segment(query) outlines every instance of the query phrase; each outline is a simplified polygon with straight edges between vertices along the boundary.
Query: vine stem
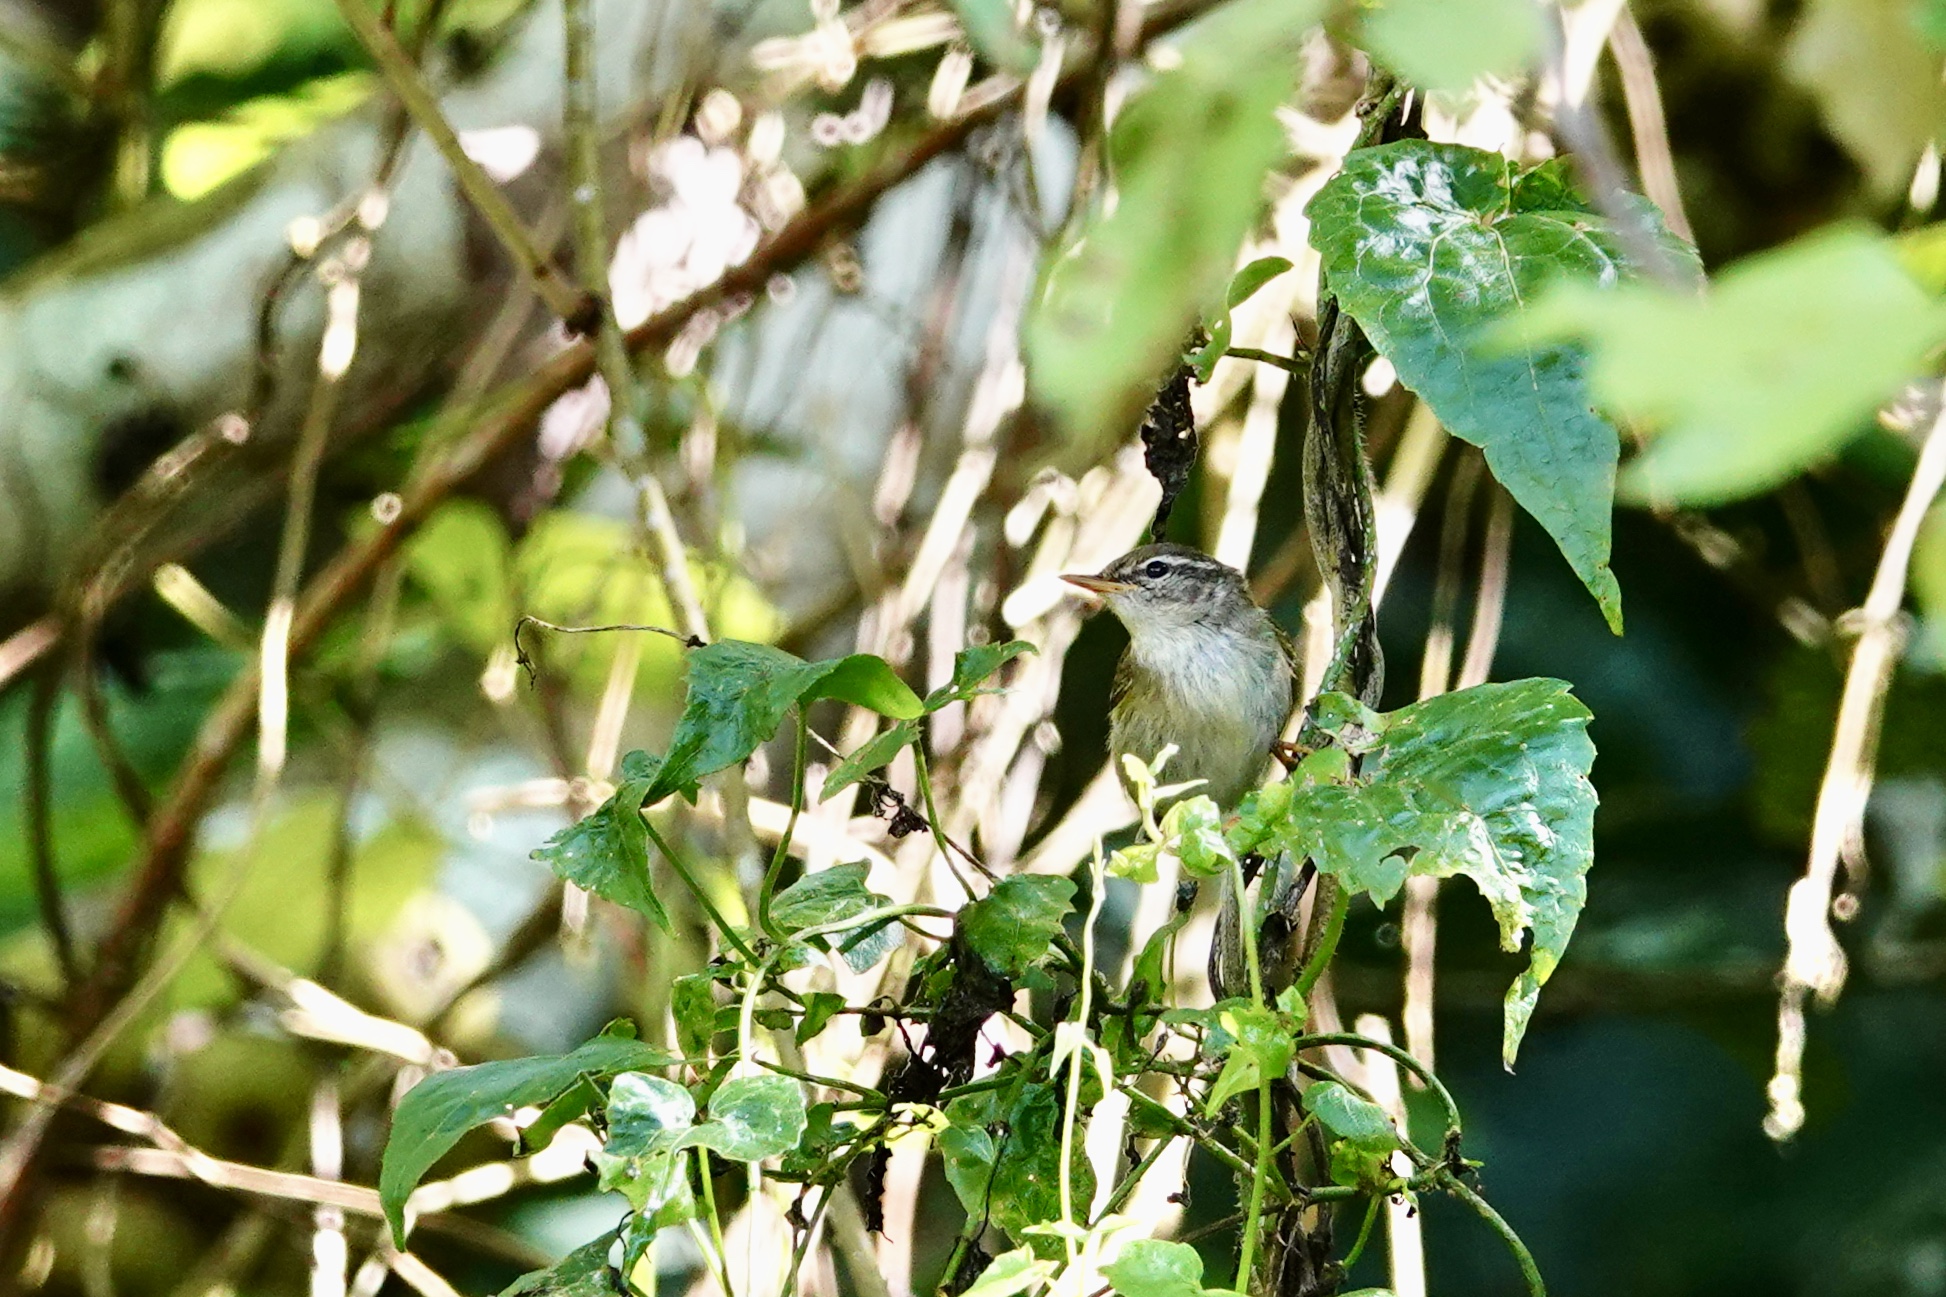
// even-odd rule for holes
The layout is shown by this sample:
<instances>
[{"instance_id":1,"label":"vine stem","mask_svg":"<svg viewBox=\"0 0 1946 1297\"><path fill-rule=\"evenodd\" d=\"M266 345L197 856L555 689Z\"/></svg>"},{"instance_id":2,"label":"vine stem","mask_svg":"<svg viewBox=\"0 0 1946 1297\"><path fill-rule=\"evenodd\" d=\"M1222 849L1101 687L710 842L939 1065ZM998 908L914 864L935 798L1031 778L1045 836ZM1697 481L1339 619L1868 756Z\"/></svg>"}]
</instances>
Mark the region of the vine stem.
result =
<instances>
[{"instance_id":1,"label":"vine stem","mask_svg":"<svg viewBox=\"0 0 1946 1297\"><path fill-rule=\"evenodd\" d=\"M1258 1092L1258 1128L1256 1153L1252 1167L1249 1199L1233 1284L1238 1294L1247 1294L1262 1226L1262 1213L1272 1145L1271 1078L1260 1069ZM1252 999L1255 1009L1265 1008L1255 909L1249 897L1240 859L1233 857L1230 863L1239 912L1238 921L1243 940Z\"/></svg>"},{"instance_id":2,"label":"vine stem","mask_svg":"<svg viewBox=\"0 0 1946 1297\"><path fill-rule=\"evenodd\" d=\"M747 961L753 965L762 963L753 951L743 942L682 859L659 833L647 815L642 817L648 835L695 897L708 917L721 933L726 941Z\"/></svg>"},{"instance_id":3,"label":"vine stem","mask_svg":"<svg viewBox=\"0 0 1946 1297\"><path fill-rule=\"evenodd\" d=\"M804 804L808 727L804 709L801 703L796 709L796 726L791 805L786 825L770 861L758 895L759 926L774 940L782 941L785 937L777 928L771 914L771 905L777 882L789 851Z\"/></svg>"},{"instance_id":4,"label":"vine stem","mask_svg":"<svg viewBox=\"0 0 1946 1297\"><path fill-rule=\"evenodd\" d=\"M1349 889L1341 885L1335 889L1331 910L1317 947L1293 988L1300 999L1308 997L1328 966L1339 943L1348 914L1351 894Z\"/></svg>"},{"instance_id":5,"label":"vine stem","mask_svg":"<svg viewBox=\"0 0 1946 1297\"><path fill-rule=\"evenodd\" d=\"M1485 1199L1459 1179L1449 1175L1443 1179L1442 1188L1471 1206L1505 1242L1519 1266L1530 1297L1546 1297L1546 1288L1538 1267L1531 1253L1513 1229Z\"/></svg>"},{"instance_id":6,"label":"vine stem","mask_svg":"<svg viewBox=\"0 0 1946 1297\"><path fill-rule=\"evenodd\" d=\"M1372 1050L1383 1054L1414 1074L1436 1095L1447 1113L1449 1138L1456 1138L1461 1130L1461 1123L1457 1104L1450 1092L1433 1071L1410 1053L1388 1042L1351 1032L1339 1032L1300 1036L1292 1043L1295 1052L1331 1045L1341 1045Z\"/></svg>"}]
</instances>

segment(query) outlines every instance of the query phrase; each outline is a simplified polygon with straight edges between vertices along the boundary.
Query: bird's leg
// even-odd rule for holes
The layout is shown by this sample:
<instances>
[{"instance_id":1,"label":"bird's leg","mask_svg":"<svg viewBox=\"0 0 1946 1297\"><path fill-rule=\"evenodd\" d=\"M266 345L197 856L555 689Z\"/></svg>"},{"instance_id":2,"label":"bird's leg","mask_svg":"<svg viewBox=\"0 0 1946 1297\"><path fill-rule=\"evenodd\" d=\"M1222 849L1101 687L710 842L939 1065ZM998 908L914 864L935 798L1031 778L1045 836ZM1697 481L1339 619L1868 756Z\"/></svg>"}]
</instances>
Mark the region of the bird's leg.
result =
<instances>
[{"instance_id":1,"label":"bird's leg","mask_svg":"<svg viewBox=\"0 0 1946 1297\"><path fill-rule=\"evenodd\" d=\"M1273 742L1270 750L1272 755L1282 764L1287 771L1295 768L1313 750L1300 743L1280 741Z\"/></svg>"}]
</instances>

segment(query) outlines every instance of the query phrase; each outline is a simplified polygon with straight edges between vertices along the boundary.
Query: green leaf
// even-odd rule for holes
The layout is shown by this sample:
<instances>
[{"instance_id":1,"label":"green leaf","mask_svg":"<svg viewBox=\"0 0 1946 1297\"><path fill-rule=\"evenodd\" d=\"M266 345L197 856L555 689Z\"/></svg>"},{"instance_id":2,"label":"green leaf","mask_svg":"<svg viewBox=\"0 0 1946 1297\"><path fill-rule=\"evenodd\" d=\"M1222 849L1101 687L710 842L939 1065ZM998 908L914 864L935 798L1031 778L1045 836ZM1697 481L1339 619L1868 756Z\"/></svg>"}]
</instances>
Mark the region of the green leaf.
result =
<instances>
[{"instance_id":1,"label":"green leaf","mask_svg":"<svg viewBox=\"0 0 1946 1297\"><path fill-rule=\"evenodd\" d=\"M1596 752L1585 731L1591 715L1558 680L1531 679L1445 694L1390 714L1380 745L1364 764L1368 778L1414 789L1414 804L1430 830L1411 864L1413 874L1466 875L1486 897L1500 926L1503 948L1517 951L1523 929L1531 932L1528 967L1509 990L1504 1011L1503 1060L1510 1068L1543 983L1551 976L1568 944L1586 899L1586 874L1593 857L1593 819L1598 798L1588 778Z\"/></svg>"},{"instance_id":2,"label":"green leaf","mask_svg":"<svg viewBox=\"0 0 1946 1297\"><path fill-rule=\"evenodd\" d=\"M603 1080L622 1072L665 1066L674 1061L664 1050L630 1039L607 1035L591 1040L566 1056L543 1056L482 1064L435 1073L407 1092L397 1108L383 1156L379 1187L381 1204L397 1245L404 1247L403 1204L428 1170L472 1129L523 1106L548 1104L587 1078Z\"/></svg>"},{"instance_id":3,"label":"green leaf","mask_svg":"<svg viewBox=\"0 0 1946 1297\"><path fill-rule=\"evenodd\" d=\"M869 867L861 863L840 865L803 877L772 899L771 919L788 933L838 923L891 905L890 899L870 891L864 884ZM894 919L882 919L848 932L820 937L816 939L837 950L854 972L866 971L903 942L903 929Z\"/></svg>"},{"instance_id":4,"label":"green leaf","mask_svg":"<svg viewBox=\"0 0 1946 1297\"><path fill-rule=\"evenodd\" d=\"M1454 434L1482 448L1495 476L1548 531L1618 633L1621 625L1620 590L1610 568L1612 494L1620 441L1614 426L1593 412L1582 351L1568 344L1507 346L1502 322L1522 319L1543 287L1564 279L1610 285L1628 272L1619 241L1598 213L1572 193L1559 160L1521 174L1500 155L1458 145L1407 141L1355 151L1306 208L1332 291L1400 375ZM1633 207L1679 264L1695 266L1694 250L1667 233L1646 202Z\"/></svg>"},{"instance_id":5,"label":"green leaf","mask_svg":"<svg viewBox=\"0 0 1946 1297\"><path fill-rule=\"evenodd\" d=\"M523 1275L500 1292L499 1297L615 1297L622 1289L608 1261L615 1239L615 1233L611 1231L574 1251L551 1267Z\"/></svg>"},{"instance_id":6,"label":"green leaf","mask_svg":"<svg viewBox=\"0 0 1946 1297\"><path fill-rule=\"evenodd\" d=\"M1116 118L1110 141L1117 187L1113 210L1089 220L1076 243L1059 252L1025 328L1030 377L1038 397L1057 412L1074 434L1069 454L1092 463L1105 443L1129 434L1163 374L1172 368L1189 326L1217 305L1240 244L1264 208L1266 174L1290 149L1274 111L1294 93L1302 36L1322 15L1320 0L1233 0L1183 33L1180 65L1159 75Z\"/></svg>"},{"instance_id":7,"label":"green leaf","mask_svg":"<svg viewBox=\"0 0 1946 1297\"><path fill-rule=\"evenodd\" d=\"M1385 0L1362 17L1362 43L1379 61L1422 90L1456 92L1467 90L1483 75L1515 76L1535 64L1543 50L1542 11L1528 0Z\"/></svg>"},{"instance_id":8,"label":"green leaf","mask_svg":"<svg viewBox=\"0 0 1946 1297\"><path fill-rule=\"evenodd\" d=\"M1273 1010L1255 1008L1247 1004L1235 1004L1222 1008L1218 1022L1232 1039L1227 1051L1225 1066L1212 1088L1205 1109L1212 1114L1237 1094L1256 1089L1264 1078L1276 1079L1284 1076L1293 1056L1293 1039L1302 1028Z\"/></svg>"},{"instance_id":9,"label":"green leaf","mask_svg":"<svg viewBox=\"0 0 1946 1297\"><path fill-rule=\"evenodd\" d=\"M1002 643L970 646L956 653L951 682L927 695L924 705L927 712L936 711L950 703L967 701L978 694L987 680L1007 663L1024 654L1037 651L1034 645L1026 641L1015 640Z\"/></svg>"},{"instance_id":10,"label":"green leaf","mask_svg":"<svg viewBox=\"0 0 1946 1297\"><path fill-rule=\"evenodd\" d=\"M1498 921L1504 949L1517 951L1524 933L1531 933L1528 966L1509 990L1504 1007L1503 1060L1511 1067L1541 987L1559 963L1585 902L1596 794L1588 778L1595 751L1585 731L1591 716L1560 680L1532 679L1448 693L1379 717L1366 711L1358 722L1365 754L1360 776L1352 784L1275 784L1244 802L1229 841L1235 851L1287 852L1383 904L1398 892L1408 875L1468 877L1486 898Z\"/></svg>"},{"instance_id":11,"label":"green leaf","mask_svg":"<svg viewBox=\"0 0 1946 1297\"><path fill-rule=\"evenodd\" d=\"M1332 1149L1332 1175L1335 1183L1382 1187L1393 1179L1389 1164L1391 1154L1401 1147L1397 1132L1384 1110L1335 1081L1324 1081L1311 1085L1303 1093L1303 1104L1335 1138Z\"/></svg>"},{"instance_id":12,"label":"green leaf","mask_svg":"<svg viewBox=\"0 0 1946 1297\"><path fill-rule=\"evenodd\" d=\"M1018 1248L995 1257L976 1281L965 1290L960 1297L1013 1297L1050 1278L1057 1266L1053 1260L1037 1259L1029 1248Z\"/></svg>"},{"instance_id":13,"label":"green leaf","mask_svg":"<svg viewBox=\"0 0 1946 1297\"><path fill-rule=\"evenodd\" d=\"M814 1038L822 1032L833 1016L846 1007L845 996L829 992L809 992L804 994L803 1012L794 1030L795 1041L800 1045Z\"/></svg>"},{"instance_id":14,"label":"green leaf","mask_svg":"<svg viewBox=\"0 0 1946 1297\"><path fill-rule=\"evenodd\" d=\"M560 1129L601 1103L601 1092L587 1077L581 1076L569 1089L546 1105L537 1119L518 1131L518 1155L526 1156L544 1149Z\"/></svg>"},{"instance_id":15,"label":"green leaf","mask_svg":"<svg viewBox=\"0 0 1946 1297\"><path fill-rule=\"evenodd\" d=\"M646 831L641 821L641 809L655 779L651 776L625 779L613 795L591 814L555 833L531 857L547 864L559 878L651 918L665 934L674 935L667 911L653 892L648 864ZM632 753L639 769L646 754Z\"/></svg>"},{"instance_id":16,"label":"green leaf","mask_svg":"<svg viewBox=\"0 0 1946 1297\"><path fill-rule=\"evenodd\" d=\"M706 1147L733 1161L754 1162L783 1153L794 1147L806 1128L807 1110L801 1087L793 1078L775 1075L737 1077L725 1082L709 1100L708 1120L679 1137L677 1148Z\"/></svg>"},{"instance_id":17,"label":"green leaf","mask_svg":"<svg viewBox=\"0 0 1946 1297\"><path fill-rule=\"evenodd\" d=\"M860 747L833 767L823 783L818 799L821 803L854 784L867 775L886 766L906 747L919 737L918 724L901 720Z\"/></svg>"},{"instance_id":18,"label":"green leaf","mask_svg":"<svg viewBox=\"0 0 1946 1297\"><path fill-rule=\"evenodd\" d=\"M993 1137L983 1126L954 1123L938 1136L938 1146L947 1180L967 1215L974 1218L984 1218L988 1211L988 1196L996 1155Z\"/></svg>"},{"instance_id":19,"label":"green leaf","mask_svg":"<svg viewBox=\"0 0 1946 1297\"><path fill-rule=\"evenodd\" d=\"M606 1111L608 1138L603 1148L610 1156L625 1158L675 1150L677 1143L693 1126L696 1109L694 1099L686 1088L664 1078L630 1071L616 1077L611 1087Z\"/></svg>"},{"instance_id":20,"label":"green leaf","mask_svg":"<svg viewBox=\"0 0 1946 1297\"><path fill-rule=\"evenodd\" d=\"M1941 83L1939 48L1923 39L1928 25L1939 31L1938 6L1929 17L1915 0L1810 0L1790 40L1786 58L1788 73L1814 95L1833 134L1858 161L1880 201L1903 195L1925 145L1940 138L1946 125L1946 86Z\"/></svg>"},{"instance_id":21,"label":"green leaf","mask_svg":"<svg viewBox=\"0 0 1946 1297\"><path fill-rule=\"evenodd\" d=\"M1015 22L1016 6L1009 0L953 0L953 6L969 42L982 58L1000 69L1022 76L1033 71L1038 61L1038 48Z\"/></svg>"},{"instance_id":22,"label":"green leaf","mask_svg":"<svg viewBox=\"0 0 1946 1297\"><path fill-rule=\"evenodd\" d=\"M869 654L856 654L831 662L811 665L830 668L814 686L801 695L800 701L807 702L827 698L847 702L895 719L910 720L922 715L925 709L921 700L883 659Z\"/></svg>"},{"instance_id":23,"label":"green leaf","mask_svg":"<svg viewBox=\"0 0 1946 1297\"><path fill-rule=\"evenodd\" d=\"M1192 1246L1182 1243L1152 1239L1137 1239L1125 1245L1116 1260L1103 1268L1103 1274L1120 1297L1203 1297L1202 1279L1204 1267L1200 1256Z\"/></svg>"},{"instance_id":24,"label":"green leaf","mask_svg":"<svg viewBox=\"0 0 1946 1297\"><path fill-rule=\"evenodd\" d=\"M1910 652L1911 659L1935 671L1946 669L1946 504L1935 504L1923 520L1912 555L1908 583L1914 604L1922 619L1922 626Z\"/></svg>"},{"instance_id":25,"label":"green leaf","mask_svg":"<svg viewBox=\"0 0 1946 1297\"><path fill-rule=\"evenodd\" d=\"M961 909L958 921L959 934L995 975L1013 981L1024 975L1028 967L1046 955L1069 910L1076 888L1072 880L1063 877L1021 874L1002 879L986 897Z\"/></svg>"},{"instance_id":26,"label":"green leaf","mask_svg":"<svg viewBox=\"0 0 1946 1297\"><path fill-rule=\"evenodd\" d=\"M1928 297L1907 273L1889 239L1862 226L1831 228L1736 264L1718 278L1709 296L1697 298L1636 286L1609 293L1562 291L1541 302L1528 323L1536 336L1586 339L1593 349L1593 392L1603 405L1655 434L1624 474L1624 495L1661 504L1713 506L1764 492L1833 454L1869 425L1875 407L1926 366L1928 355L1946 339L1946 307Z\"/></svg>"},{"instance_id":27,"label":"green leaf","mask_svg":"<svg viewBox=\"0 0 1946 1297\"><path fill-rule=\"evenodd\" d=\"M713 977L705 973L685 975L674 979L671 988L671 1012L677 1028L678 1045L686 1056L700 1059L707 1054L710 1042L715 1033L716 1001Z\"/></svg>"},{"instance_id":28,"label":"green leaf","mask_svg":"<svg viewBox=\"0 0 1946 1297\"><path fill-rule=\"evenodd\" d=\"M1253 260L1235 272L1228 285L1225 297L1228 308L1233 309L1242 304L1273 279L1293 269L1293 263L1282 256L1267 256Z\"/></svg>"},{"instance_id":29,"label":"green leaf","mask_svg":"<svg viewBox=\"0 0 1946 1297\"><path fill-rule=\"evenodd\" d=\"M1174 803L1164 815L1160 827L1166 847L1176 854L1186 872L1196 877L1205 878L1227 873L1236 862L1236 857L1224 835L1220 813L1211 797L1199 795Z\"/></svg>"},{"instance_id":30,"label":"green leaf","mask_svg":"<svg viewBox=\"0 0 1946 1297\"><path fill-rule=\"evenodd\" d=\"M1060 1091L1052 1084L1026 1084L1007 1112L1005 1133L995 1137L995 1159L988 1204L993 1223L1017 1241L1024 1238L1027 1227L1061 1219L1061 1134L1063 1114ZM1092 1168L1077 1146L1077 1155L1071 1171L1072 1192L1077 1203L1092 1200L1095 1182ZM1035 1240L1037 1251L1047 1240ZM1057 1243L1049 1256L1060 1252Z\"/></svg>"},{"instance_id":31,"label":"green leaf","mask_svg":"<svg viewBox=\"0 0 1946 1297\"><path fill-rule=\"evenodd\" d=\"M881 659L863 654L813 663L767 645L724 639L689 654L688 694L667 754L643 798L650 805L744 759L774 735L792 707L826 697L848 701L900 720L922 715L923 704Z\"/></svg>"}]
</instances>

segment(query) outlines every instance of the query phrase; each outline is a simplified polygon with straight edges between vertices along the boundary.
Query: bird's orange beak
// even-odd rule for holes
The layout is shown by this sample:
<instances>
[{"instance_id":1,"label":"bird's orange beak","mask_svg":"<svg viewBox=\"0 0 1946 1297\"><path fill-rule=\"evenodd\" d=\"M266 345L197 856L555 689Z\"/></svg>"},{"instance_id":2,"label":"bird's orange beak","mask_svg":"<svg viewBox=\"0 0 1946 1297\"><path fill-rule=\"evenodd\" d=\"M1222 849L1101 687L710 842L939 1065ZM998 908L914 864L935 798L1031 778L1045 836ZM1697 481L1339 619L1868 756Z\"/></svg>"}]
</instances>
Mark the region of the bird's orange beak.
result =
<instances>
[{"instance_id":1,"label":"bird's orange beak","mask_svg":"<svg viewBox=\"0 0 1946 1297\"><path fill-rule=\"evenodd\" d=\"M1061 579L1093 594L1104 595L1128 591L1134 588L1131 583L1102 577L1098 575L1063 574Z\"/></svg>"}]
</instances>

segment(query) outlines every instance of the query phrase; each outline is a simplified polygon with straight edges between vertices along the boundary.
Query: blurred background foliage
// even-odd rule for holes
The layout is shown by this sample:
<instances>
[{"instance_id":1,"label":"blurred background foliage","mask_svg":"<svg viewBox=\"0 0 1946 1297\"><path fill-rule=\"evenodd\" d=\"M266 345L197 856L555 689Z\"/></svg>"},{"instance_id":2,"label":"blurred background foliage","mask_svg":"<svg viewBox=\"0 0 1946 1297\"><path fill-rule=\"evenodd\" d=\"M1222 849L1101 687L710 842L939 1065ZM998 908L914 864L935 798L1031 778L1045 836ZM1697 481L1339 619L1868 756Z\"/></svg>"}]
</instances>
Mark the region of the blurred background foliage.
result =
<instances>
[{"instance_id":1,"label":"blurred background foliage","mask_svg":"<svg viewBox=\"0 0 1946 1297\"><path fill-rule=\"evenodd\" d=\"M1238 342L1285 352L1313 326L1302 204L1336 156L1367 51L1416 83L1461 94L1444 117L1529 160L1552 147L1533 69L1560 58L1561 10L1505 0L1400 0L1315 7L1328 29L1296 69L1218 46L1212 83L1279 109L1282 128L1223 152L1217 128L1162 105L1126 174L1133 263L1101 272L1154 337L1061 351L1063 331L1016 364L1022 326L1102 161L1100 90L1143 83L1140 57L1035 91L1038 112L1000 114L768 272L754 293L639 356L636 448L603 450L602 409L560 401L538 431L435 509L295 673L290 767L257 823L245 758L202 818L185 888L203 899L243 882L198 953L114 1045L87 1092L156 1112L193 1145L234 1163L302 1170L324 1087L342 1112L343 1178L371 1184L397 1061L331 1035L289 993L293 975L468 1059L568 1049L618 1012L660 1023L672 978L705 960L694 913L675 942L560 889L528 852L598 795L623 747L659 748L680 698L681 649L668 639L530 634L533 674L517 660L514 619L681 626L691 596L714 636L887 655L927 686L965 641L1018 634L1044 645L1008 697L934 723L940 783L991 860L1030 859L1066 825L1117 826L1095 803L1118 627L1055 605L1048 582L1133 544L1153 502L1124 447L1153 371L1247 247L1300 261L1283 294L1239 312ZM1483 906L1449 904L1439 919L1438 1051L1490 1191L1561 1295L1946 1294L1946 509L1935 505L1913 555L1903 656L1890 685L1863 847L1846 856L1852 979L1834 1008L1810 1015L1804 1131L1781 1147L1763 1136L1787 889L1800 874L1849 651L1846 612L1862 602L1932 412L1875 418L1902 380L1936 373L1946 317L1938 139L1946 132L1946 7L1937 0L1638 0L1593 71L1591 104L1635 172L1646 124L1625 80L1651 66L1665 120L1669 171L1716 289L1706 301L1598 293L1555 300L1549 326L1592 347L1597 396L1654 441L1625 462L1612 551L1628 621L1617 639L1538 524L1515 519L1492 675L1565 677L1596 715L1597 861L1579 937L1545 996L1515 1076L1499 1068L1497 1020L1508 969ZM683 74L605 118L610 277L624 325L684 300L828 196L901 164L976 89L1035 71L1051 41L1178 22L1180 7L1060 0L1022 22L1000 0L672 0L660 50ZM12 313L85 280L63 253L108 245L139 268L220 227L293 147L333 158L333 129L390 112L387 85L330 0L7 0L0 4L0 265ZM151 555L139 580L63 678L45 730L51 864L81 948L115 925L151 812L253 653L271 585L288 441L251 495L182 505L235 518L188 550ZM104 1128L58 1122L30 1211L10 1219L3 1282L55 1293L290 1293L308 1283L310 1211L193 1182L98 1170ZM1232 359L1197 399L1207 447L1173 533L1244 558L1283 624L1297 630L1317 583L1301 530L1302 383L1272 387ZM70 1049L71 1008L37 898L31 806L37 676L10 664L0 706L0 1062L43 1078ZM1465 636L1496 507L1461 444L1436 442L1381 614L1391 708L1413 700L1429 637ZM484 323L326 458L308 572L378 533L414 459L447 451ZM529 1188L427 1224L420 1250L461 1292L489 1291L614 1223L584 1180ZM416 0L382 12L443 89L560 45L519 36L560 11L520 0ZM776 750L684 825L732 904L781 826L763 817L789 753ZM1400 1011L1400 916L1357 910L1334 980L1344 1015ZM1439 1202L1426 1215L1433 1292L1517 1292L1499 1245ZM935 1174L903 1224L915 1289L935 1281L958 1217ZM562 124L533 120L544 169L509 186L530 224L563 237ZM569 344L524 298L512 342L480 372L508 390ZM846 858L846 833L916 874L932 866L842 802L807 862ZM1371 451L1383 478L1410 440L1410 397L1381 377L1371 387ZM685 552L659 550L634 485L645 462L663 482ZM1184 1229L1230 1211L1224 1176L1194 1165ZM7 607L0 632L20 633L61 603L57 591ZM499 279L460 309L479 323L520 292ZM871 732L834 708L816 726L846 751ZM180 906L148 916L161 949L196 921ZM468 228L468 264L505 266L490 234ZM1439 574L1456 560L1466 585L1457 624ZM344 198L365 184L364 160L331 165ZM505 1156L482 1136L448 1166ZM84 294L69 328L115 306ZM1352 1284L1386 1282L1377 1248ZM353 1221L353 1269L377 1235Z\"/></svg>"}]
</instances>

